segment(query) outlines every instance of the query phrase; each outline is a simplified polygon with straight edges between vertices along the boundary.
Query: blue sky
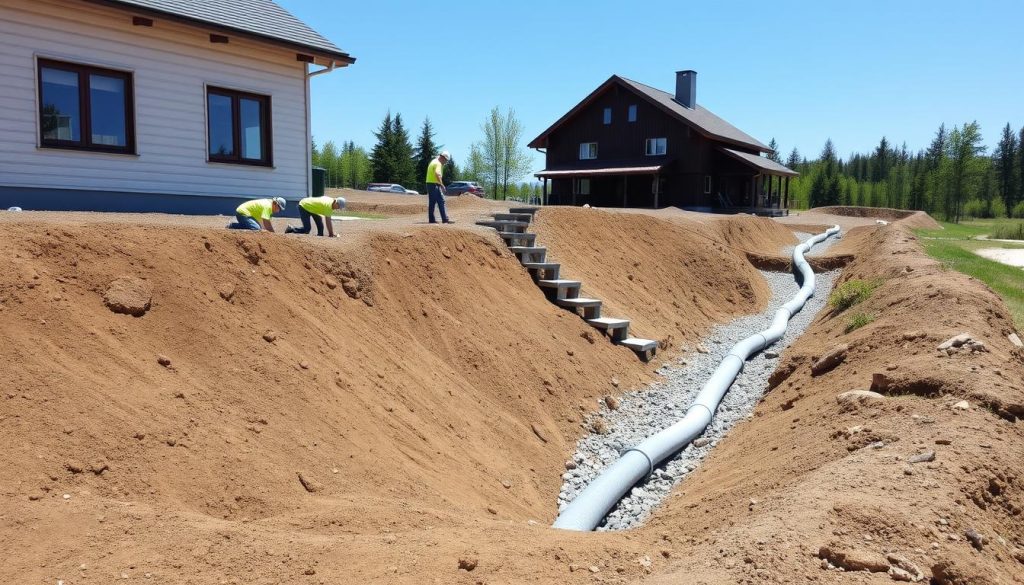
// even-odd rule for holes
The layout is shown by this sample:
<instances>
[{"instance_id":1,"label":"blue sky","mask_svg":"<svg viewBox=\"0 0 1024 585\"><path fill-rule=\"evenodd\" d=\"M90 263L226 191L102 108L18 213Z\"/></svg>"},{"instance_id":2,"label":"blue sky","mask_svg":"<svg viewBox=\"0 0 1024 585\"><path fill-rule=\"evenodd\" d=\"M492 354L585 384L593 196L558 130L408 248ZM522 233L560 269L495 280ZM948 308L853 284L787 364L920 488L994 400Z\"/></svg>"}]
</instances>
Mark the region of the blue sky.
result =
<instances>
[{"instance_id":1,"label":"blue sky","mask_svg":"<svg viewBox=\"0 0 1024 585\"><path fill-rule=\"evenodd\" d=\"M389 1L329 3L321 0L277 0L281 4L358 59L356 65L312 79L313 133L318 142L351 140L370 149L374 131L388 110L401 113L414 136L427 115L437 131L436 139L461 161L471 143L481 139L480 125L492 107L513 108L532 139L614 73L672 92L676 70L693 69L698 72L698 102L766 144L774 136L785 155L794 147L812 159L830 136L841 154L872 149L883 135L914 150L927 146L939 123L958 124L978 119L990 150L1007 121L1017 130L1024 122L1024 51L1019 23L1024 22L1024 3L1017 0L961 2L945 0L723 2L650 0L630 3L598 1L434 2ZM543 157L536 155L536 168L542 168Z\"/></svg>"}]
</instances>

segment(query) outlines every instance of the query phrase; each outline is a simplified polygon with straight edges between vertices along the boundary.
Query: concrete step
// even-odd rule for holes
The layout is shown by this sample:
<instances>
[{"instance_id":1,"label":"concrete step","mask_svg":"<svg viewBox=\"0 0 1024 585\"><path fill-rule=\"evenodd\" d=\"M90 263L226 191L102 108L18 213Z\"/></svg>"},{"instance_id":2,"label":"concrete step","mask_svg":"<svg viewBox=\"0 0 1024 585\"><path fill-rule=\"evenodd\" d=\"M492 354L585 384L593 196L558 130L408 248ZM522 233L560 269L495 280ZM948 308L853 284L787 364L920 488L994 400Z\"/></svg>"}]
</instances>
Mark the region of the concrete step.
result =
<instances>
[{"instance_id":1,"label":"concrete step","mask_svg":"<svg viewBox=\"0 0 1024 585\"><path fill-rule=\"evenodd\" d=\"M503 238L510 246L514 245L533 246L536 241L536 234L532 233L499 232L498 232L499 236Z\"/></svg>"},{"instance_id":2,"label":"concrete step","mask_svg":"<svg viewBox=\"0 0 1024 585\"><path fill-rule=\"evenodd\" d=\"M532 216L540 209L537 207L514 207L509 209L509 213L522 214L528 214Z\"/></svg>"},{"instance_id":3,"label":"concrete step","mask_svg":"<svg viewBox=\"0 0 1024 585\"><path fill-rule=\"evenodd\" d=\"M538 286L549 291L555 291L555 296L556 300L579 297L579 293L582 285L580 281L569 280L565 279L554 279L550 280L541 280L537 281Z\"/></svg>"},{"instance_id":4,"label":"concrete step","mask_svg":"<svg viewBox=\"0 0 1024 585\"><path fill-rule=\"evenodd\" d=\"M586 322L593 327L607 331L614 342L620 342L627 338L628 331L630 320L603 317L605 318L597 318L587 319Z\"/></svg>"},{"instance_id":5,"label":"concrete step","mask_svg":"<svg viewBox=\"0 0 1024 585\"><path fill-rule=\"evenodd\" d=\"M618 342L618 344L629 348L636 352L645 362L654 356L658 345L656 341L647 339L637 338L627 338Z\"/></svg>"},{"instance_id":6,"label":"concrete step","mask_svg":"<svg viewBox=\"0 0 1024 585\"><path fill-rule=\"evenodd\" d=\"M560 264L556 263L540 262L524 262L523 265L528 271L537 271L538 274L543 272L546 280L558 279L560 270Z\"/></svg>"},{"instance_id":7,"label":"concrete step","mask_svg":"<svg viewBox=\"0 0 1024 585\"><path fill-rule=\"evenodd\" d=\"M546 257L546 248L534 246L509 246L509 250L518 257L522 263L531 262L544 262Z\"/></svg>"},{"instance_id":8,"label":"concrete step","mask_svg":"<svg viewBox=\"0 0 1024 585\"><path fill-rule=\"evenodd\" d=\"M586 319L595 319L600 317L601 313L602 301L598 299L577 297L573 298L559 299L554 302L559 306L573 310L579 309L583 309L583 317Z\"/></svg>"},{"instance_id":9,"label":"concrete step","mask_svg":"<svg viewBox=\"0 0 1024 585\"><path fill-rule=\"evenodd\" d=\"M525 213L495 213L491 215L495 221L512 221L525 222L529 223L534 215Z\"/></svg>"},{"instance_id":10,"label":"concrete step","mask_svg":"<svg viewBox=\"0 0 1024 585\"><path fill-rule=\"evenodd\" d=\"M501 221L495 220L486 220L475 222L478 225L495 228L499 231L508 232L521 233L525 232L529 224L528 222L514 221L509 221L505 220Z\"/></svg>"}]
</instances>

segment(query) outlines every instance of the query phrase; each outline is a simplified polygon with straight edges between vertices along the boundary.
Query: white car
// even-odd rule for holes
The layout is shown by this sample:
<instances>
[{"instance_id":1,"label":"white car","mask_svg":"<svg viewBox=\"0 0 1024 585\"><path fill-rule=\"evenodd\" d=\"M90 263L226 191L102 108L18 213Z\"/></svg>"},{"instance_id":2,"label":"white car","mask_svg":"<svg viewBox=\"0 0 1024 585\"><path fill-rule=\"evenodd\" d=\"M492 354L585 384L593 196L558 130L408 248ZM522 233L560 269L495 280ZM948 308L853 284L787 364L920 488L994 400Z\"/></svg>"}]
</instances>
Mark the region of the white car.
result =
<instances>
[{"instance_id":1,"label":"white car","mask_svg":"<svg viewBox=\"0 0 1024 585\"><path fill-rule=\"evenodd\" d=\"M384 192L406 194L419 195L418 191L407 189L403 186L398 184L378 183L370 183L367 187L368 191Z\"/></svg>"}]
</instances>

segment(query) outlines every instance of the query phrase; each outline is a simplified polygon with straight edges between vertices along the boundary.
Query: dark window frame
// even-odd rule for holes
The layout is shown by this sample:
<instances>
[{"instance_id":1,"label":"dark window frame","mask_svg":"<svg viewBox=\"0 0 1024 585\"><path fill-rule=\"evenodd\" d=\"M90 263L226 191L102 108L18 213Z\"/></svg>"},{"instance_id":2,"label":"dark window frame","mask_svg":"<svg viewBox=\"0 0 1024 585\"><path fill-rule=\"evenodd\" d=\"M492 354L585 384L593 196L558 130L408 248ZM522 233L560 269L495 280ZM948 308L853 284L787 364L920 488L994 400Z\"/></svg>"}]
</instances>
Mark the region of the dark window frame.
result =
<instances>
[{"instance_id":1,"label":"dark window frame","mask_svg":"<svg viewBox=\"0 0 1024 585\"><path fill-rule=\"evenodd\" d=\"M48 148L133 155L137 155L136 146L134 89L134 76L133 72L42 58L38 58L36 67L38 99L37 122L40 148ZM45 101L43 87L43 68L72 72L78 75L79 109L80 124L78 140L47 139L44 135L43 122ZM125 147L92 143L92 118L90 84L90 77L93 74L122 79L125 84Z\"/></svg>"},{"instance_id":2,"label":"dark window frame","mask_svg":"<svg viewBox=\"0 0 1024 585\"><path fill-rule=\"evenodd\" d=\"M271 96L216 86L207 85L205 95L207 134L206 147L207 161L211 163L220 163L267 167L273 167L273 157ZM231 98L232 108L232 138L234 146L234 154L228 156L216 155L210 152L210 94ZM241 127L241 113L240 102L243 98L261 102L261 144L263 148L263 159L248 159L242 157Z\"/></svg>"}]
</instances>

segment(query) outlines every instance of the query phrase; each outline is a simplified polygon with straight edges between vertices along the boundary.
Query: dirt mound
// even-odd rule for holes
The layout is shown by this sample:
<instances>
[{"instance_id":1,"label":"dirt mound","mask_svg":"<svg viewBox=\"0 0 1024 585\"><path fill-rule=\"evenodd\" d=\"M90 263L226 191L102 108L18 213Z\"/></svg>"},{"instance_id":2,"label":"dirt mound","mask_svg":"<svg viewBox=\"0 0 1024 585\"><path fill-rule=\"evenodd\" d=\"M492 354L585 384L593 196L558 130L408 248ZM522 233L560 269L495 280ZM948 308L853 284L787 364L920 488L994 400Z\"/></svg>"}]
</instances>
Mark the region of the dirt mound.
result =
<instances>
[{"instance_id":1,"label":"dirt mound","mask_svg":"<svg viewBox=\"0 0 1024 585\"><path fill-rule=\"evenodd\" d=\"M547 248L549 261L561 263L561 277L583 281L582 296L603 299L602 315L631 320L630 333L638 336L658 340L664 348L688 346L692 348L711 324L756 311L765 305L770 294L766 284L746 258L742 249L754 246L759 239L765 249L796 241L788 229L757 218L738 218L703 224L683 219L668 221L641 214L623 214L594 209L550 207L537 212L534 226L538 244ZM737 246L731 246L728 238L736 238Z\"/></svg>"},{"instance_id":2,"label":"dirt mound","mask_svg":"<svg viewBox=\"0 0 1024 585\"><path fill-rule=\"evenodd\" d=\"M823 215L834 215L852 217L880 219L887 221L902 221L911 228L925 228L934 229L940 226L924 211L907 210L888 208L843 206L827 206L810 209L805 213Z\"/></svg>"},{"instance_id":3,"label":"dirt mound","mask_svg":"<svg viewBox=\"0 0 1024 585\"><path fill-rule=\"evenodd\" d=\"M351 211L375 213L388 216L394 216L426 214L428 209L428 199L426 195L406 195L348 189L330 189L327 194L334 197L346 197L346 210ZM459 195L445 198L447 209L455 211L461 210L500 211L507 211L508 206L498 202L484 199L471 195Z\"/></svg>"}]
</instances>

